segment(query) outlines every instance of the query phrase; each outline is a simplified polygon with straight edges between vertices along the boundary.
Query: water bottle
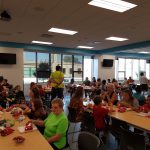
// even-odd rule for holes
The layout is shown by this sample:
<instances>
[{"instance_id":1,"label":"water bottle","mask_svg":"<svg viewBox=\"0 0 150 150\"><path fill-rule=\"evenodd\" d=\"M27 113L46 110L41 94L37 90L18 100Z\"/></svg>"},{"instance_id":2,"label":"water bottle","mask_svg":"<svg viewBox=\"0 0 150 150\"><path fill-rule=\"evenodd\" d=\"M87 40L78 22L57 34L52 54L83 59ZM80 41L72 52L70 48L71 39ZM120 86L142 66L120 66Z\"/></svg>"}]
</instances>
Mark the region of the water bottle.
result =
<instances>
[{"instance_id":1,"label":"water bottle","mask_svg":"<svg viewBox=\"0 0 150 150\"><path fill-rule=\"evenodd\" d=\"M7 100L6 105L6 109L9 108L9 102Z\"/></svg>"}]
</instances>

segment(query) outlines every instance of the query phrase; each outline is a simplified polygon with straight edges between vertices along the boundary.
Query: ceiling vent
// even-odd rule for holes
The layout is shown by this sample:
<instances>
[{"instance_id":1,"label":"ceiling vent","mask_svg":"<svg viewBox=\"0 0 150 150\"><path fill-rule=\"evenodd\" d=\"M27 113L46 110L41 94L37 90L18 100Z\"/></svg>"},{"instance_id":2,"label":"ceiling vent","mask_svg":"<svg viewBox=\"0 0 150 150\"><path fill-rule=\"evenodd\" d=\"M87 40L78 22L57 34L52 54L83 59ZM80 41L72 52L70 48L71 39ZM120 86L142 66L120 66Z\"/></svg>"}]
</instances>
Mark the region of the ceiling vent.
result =
<instances>
[{"instance_id":1,"label":"ceiling vent","mask_svg":"<svg viewBox=\"0 0 150 150\"><path fill-rule=\"evenodd\" d=\"M0 16L0 20L6 21L10 21L11 19L11 15L5 10L1 12Z\"/></svg>"}]
</instances>

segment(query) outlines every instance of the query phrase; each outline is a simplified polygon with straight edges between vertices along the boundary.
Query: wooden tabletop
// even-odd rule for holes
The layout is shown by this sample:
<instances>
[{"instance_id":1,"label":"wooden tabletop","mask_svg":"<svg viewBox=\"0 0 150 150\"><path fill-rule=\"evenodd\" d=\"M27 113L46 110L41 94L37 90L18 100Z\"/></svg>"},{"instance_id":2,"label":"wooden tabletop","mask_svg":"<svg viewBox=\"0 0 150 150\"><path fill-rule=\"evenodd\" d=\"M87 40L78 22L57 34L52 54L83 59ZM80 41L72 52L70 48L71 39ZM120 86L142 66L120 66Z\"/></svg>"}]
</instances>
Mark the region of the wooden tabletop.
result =
<instances>
[{"instance_id":1,"label":"wooden tabletop","mask_svg":"<svg viewBox=\"0 0 150 150\"><path fill-rule=\"evenodd\" d=\"M150 118L142 116L139 116L137 112L133 111L128 111L121 113L120 111L119 113L117 107L115 112L113 112L109 113L110 116L114 118L119 120L124 121L129 124L134 126L135 127L136 127L145 131L150 132Z\"/></svg>"},{"instance_id":2,"label":"wooden tabletop","mask_svg":"<svg viewBox=\"0 0 150 150\"><path fill-rule=\"evenodd\" d=\"M28 121L29 121L28 117L26 117L26 118L23 122L19 123L16 119L15 124L12 128L15 130L12 134L5 136L1 136L0 134L0 145L1 149L6 150L53 150L53 149L50 145L45 139L41 133L37 130L31 131L27 133L20 133L17 128L18 128L18 126L26 125L24 124ZM16 142L12 139L17 136L21 136L25 138L25 141L22 143L18 144L14 143ZM12 119L11 115L9 113L5 113L4 118L7 119ZM4 117L2 116L1 116L0 120Z\"/></svg>"}]
</instances>

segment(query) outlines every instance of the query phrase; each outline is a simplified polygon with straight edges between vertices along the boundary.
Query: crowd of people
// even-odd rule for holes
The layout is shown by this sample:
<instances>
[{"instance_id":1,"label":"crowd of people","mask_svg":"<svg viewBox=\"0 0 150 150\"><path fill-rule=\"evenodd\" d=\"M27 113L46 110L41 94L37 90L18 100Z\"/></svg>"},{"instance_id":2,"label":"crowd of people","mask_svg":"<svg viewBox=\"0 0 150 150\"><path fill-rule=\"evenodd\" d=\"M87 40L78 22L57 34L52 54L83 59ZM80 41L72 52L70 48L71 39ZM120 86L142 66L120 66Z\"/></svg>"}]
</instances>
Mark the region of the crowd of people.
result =
<instances>
[{"instance_id":1,"label":"crowd of people","mask_svg":"<svg viewBox=\"0 0 150 150\"><path fill-rule=\"evenodd\" d=\"M125 108L129 108L134 111L139 112L143 112L148 113L150 110L150 95L145 96L145 92L148 91L148 79L141 74L140 81L141 85L136 85L131 77L128 79L125 78L124 82L122 84L118 83L115 79L110 80L109 78L106 82L106 80L95 79L95 77L93 77L91 81L90 81L87 76L85 80L81 85L75 85L73 81L72 84L74 86L71 86L71 82L68 87L71 88L72 93L71 94L70 107L74 107L77 111L77 120L80 119L81 123L82 121L82 117L84 116L84 112L88 110L86 109L91 109L93 113L93 116L95 124L95 129L99 131L103 131L105 133L108 123L109 125L108 113L112 111L110 106L117 105L115 106L119 108L121 107ZM89 105L85 106L83 105L83 101L87 100L88 99L93 102L91 107L91 103L89 103ZM87 86L92 87L87 90L88 89L84 87ZM85 92L85 97L84 95ZM109 107L104 107L107 106Z\"/></svg>"},{"instance_id":2,"label":"crowd of people","mask_svg":"<svg viewBox=\"0 0 150 150\"><path fill-rule=\"evenodd\" d=\"M102 82L100 78L96 79L94 76L91 81L86 77L82 84L79 85L75 83L74 79L71 79L70 83L64 86L64 75L59 64L56 69L51 75L48 81L46 86L38 85L32 81L30 85L29 94L30 100L26 102L23 91L21 89L20 85L13 87L7 80L0 76L0 106L5 107L6 103L11 94L15 100L15 102L9 101L10 105L14 105L23 109L23 114L27 115L32 121L37 126L40 131L55 150L62 149L67 144L66 137L67 132L68 128L68 119L66 115L63 110L63 91L65 86L70 94L70 100L69 107L76 109L76 121L82 121L83 115L88 109L92 109L92 118L93 116L96 131L105 131L109 123L109 119L108 114L111 110L103 106L111 106L115 105L118 107L126 107L138 112L140 111L149 112L150 110L150 94L145 98L144 92L148 90L148 79L141 72L140 81L140 85L135 85L134 81L131 77L127 78L120 84L117 80L113 79L102 80ZM45 96L46 95L45 91L46 87L51 89L51 95L50 99L51 103L48 107L50 107L51 113L47 112L44 106ZM83 103L85 100L89 100L94 103L85 106Z\"/></svg>"},{"instance_id":3,"label":"crowd of people","mask_svg":"<svg viewBox=\"0 0 150 150\"><path fill-rule=\"evenodd\" d=\"M6 78L5 80L3 76L0 76L0 104L2 107L6 107L6 102L8 102L11 106L11 104L20 103L24 103L25 101L24 93L21 89L21 86L20 85L16 85L14 88L12 84L8 83L8 81Z\"/></svg>"}]
</instances>

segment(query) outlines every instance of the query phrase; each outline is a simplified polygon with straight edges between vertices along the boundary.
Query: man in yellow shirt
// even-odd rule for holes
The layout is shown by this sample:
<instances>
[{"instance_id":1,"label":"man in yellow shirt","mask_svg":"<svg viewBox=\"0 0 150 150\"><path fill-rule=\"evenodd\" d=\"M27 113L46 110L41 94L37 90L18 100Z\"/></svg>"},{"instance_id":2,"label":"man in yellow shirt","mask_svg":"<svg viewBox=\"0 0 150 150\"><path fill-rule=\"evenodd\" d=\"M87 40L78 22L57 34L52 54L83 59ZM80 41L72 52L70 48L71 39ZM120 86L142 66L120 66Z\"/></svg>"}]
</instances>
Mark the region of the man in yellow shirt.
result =
<instances>
[{"instance_id":1,"label":"man in yellow shirt","mask_svg":"<svg viewBox=\"0 0 150 150\"><path fill-rule=\"evenodd\" d=\"M63 94L64 84L63 83L64 79L64 75L61 71L61 66L57 65L56 67L56 71L51 74L50 79L50 80L52 84L51 101L52 100L56 97L61 98L59 99L63 99Z\"/></svg>"}]
</instances>

